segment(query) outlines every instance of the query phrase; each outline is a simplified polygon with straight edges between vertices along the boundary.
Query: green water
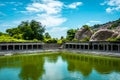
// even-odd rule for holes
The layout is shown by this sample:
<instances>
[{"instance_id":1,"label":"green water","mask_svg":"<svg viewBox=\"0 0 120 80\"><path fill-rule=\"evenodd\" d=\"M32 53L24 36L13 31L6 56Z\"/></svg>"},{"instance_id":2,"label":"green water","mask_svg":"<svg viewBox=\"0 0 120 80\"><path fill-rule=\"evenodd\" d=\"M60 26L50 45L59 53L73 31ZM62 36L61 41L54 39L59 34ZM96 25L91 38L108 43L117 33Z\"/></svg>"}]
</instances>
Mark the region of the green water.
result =
<instances>
[{"instance_id":1,"label":"green water","mask_svg":"<svg viewBox=\"0 0 120 80\"><path fill-rule=\"evenodd\" d=\"M44 54L32 55L20 55L3 57L2 55L0 58L0 80L120 80L120 60L119 58L95 56L93 55L87 55L71 53L56 53L46 54L42 53Z\"/></svg>"}]
</instances>

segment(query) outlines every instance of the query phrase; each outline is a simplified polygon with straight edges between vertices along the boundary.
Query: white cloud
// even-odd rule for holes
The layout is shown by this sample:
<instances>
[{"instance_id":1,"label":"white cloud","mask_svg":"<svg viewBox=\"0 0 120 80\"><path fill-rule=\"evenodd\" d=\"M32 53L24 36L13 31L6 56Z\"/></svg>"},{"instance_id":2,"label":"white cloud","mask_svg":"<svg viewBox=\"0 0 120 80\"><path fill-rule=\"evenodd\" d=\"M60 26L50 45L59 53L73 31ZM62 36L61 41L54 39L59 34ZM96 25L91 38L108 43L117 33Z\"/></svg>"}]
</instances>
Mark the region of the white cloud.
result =
<instances>
[{"instance_id":1,"label":"white cloud","mask_svg":"<svg viewBox=\"0 0 120 80\"><path fill-rule=\"evenodd\" d=\"M74 9L78 7L79 6L80 6L84 3L80 2L75 2L73 3L69 5L68 4L68 8Z\"/></svg>"},{"instance_id":2,"label":"white cloud","mask_svg":"<svg viewBox=\"0 0 120 80\"><path fill-rule=\"evenodd\" d=\"M63 3L59 1L53 0L42 0L42 3L34 2L36 3L29 4L26 8L27 11L32 12L44 12L48 14L56 14L60 12L61 12L63 5Z\"/></svg>"},{"instance_id":3,"label":"white cloud","mask_svg":"<svg viewBox=\"0 0 120 80\"><path fill-rule=\"evenodd\" d=\"M108 13L111 13L113 9L109 7L109 8L106 9L107 14Z\"/></svg>"},{"instance_id":4,"label":"white cloud","mask_svg":"<svg viewBox=\"0 0 120 80\"><path fill-rule=\"evenodd\" d=\"M78 7L78 6L82 5L82 2L75 2L71 4L67 5L66 5L62 2L58 0L40 0L42 1L37 0L33 0L33 3L27 5L25 9L26 9L26 11L22 11L20 12L25 14L26 12L27 14L30 13L34 13L35 19L36 19L42 23L42 24L47 26L48 27L58 26L65 22L67 19L63 17L62 17L61 13L64 8L65 7L73 9Z\"/></svg>"},{"instance_id":5,"label":"white cloud","mask_svg":"<svg viewBox=\"0 0 120 80\"><path fill-rule=\"evenodd\" d=\"M120 11L120 0L108 0L102 3L100 4L102 5L106 5L110 7L106 8L106 12L109 13L113 12L114 11Z\"/></svg>"},{"instance_id":6,"label":"white cloud","mask_svg":"<svg viewBox=\"0 0 120 80\"><path fill-rule=\"evenodd\" d=\"M58 26L67 20L67 19L62 17L59 15L54 15L44 14L40 15L42 14L37 14L37 20L40 21L40 22L48 27L51 27Z\"/></svg>"}]
</instances>

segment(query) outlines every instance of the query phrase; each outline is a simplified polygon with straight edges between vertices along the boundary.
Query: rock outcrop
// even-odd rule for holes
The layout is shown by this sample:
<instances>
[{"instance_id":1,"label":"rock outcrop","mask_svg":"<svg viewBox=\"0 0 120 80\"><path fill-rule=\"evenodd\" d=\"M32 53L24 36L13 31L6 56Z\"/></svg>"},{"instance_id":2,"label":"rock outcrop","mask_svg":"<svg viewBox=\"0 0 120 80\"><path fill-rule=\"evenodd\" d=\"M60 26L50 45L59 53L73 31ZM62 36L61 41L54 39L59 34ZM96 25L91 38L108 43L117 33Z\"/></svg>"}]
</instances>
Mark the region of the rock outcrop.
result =
<instances>
[{"instance_id":1,"label":"rock outcrop","mask_svg":"<svg viewBox=\"0 0 120 80\"><path fill-rule=\"evenodd\" d=\"M111 30L105 29L101 29L99 30L92 35L90 39L90 41L105 41L109 38L116 38L119 34L118 33Z\"/></svg>"},{"instance_id":2,"label":"rock outcrop","mask_svg":"<svg viewBox=\"0 0 120 80\"><path fill-rule=\"evenodd\" d=\"M93 33L93 31L87 28L82 27L81 29L76 32L75 37L76 39L81 40L87 37L91 37Z\"/></svg>"}]
</instances>

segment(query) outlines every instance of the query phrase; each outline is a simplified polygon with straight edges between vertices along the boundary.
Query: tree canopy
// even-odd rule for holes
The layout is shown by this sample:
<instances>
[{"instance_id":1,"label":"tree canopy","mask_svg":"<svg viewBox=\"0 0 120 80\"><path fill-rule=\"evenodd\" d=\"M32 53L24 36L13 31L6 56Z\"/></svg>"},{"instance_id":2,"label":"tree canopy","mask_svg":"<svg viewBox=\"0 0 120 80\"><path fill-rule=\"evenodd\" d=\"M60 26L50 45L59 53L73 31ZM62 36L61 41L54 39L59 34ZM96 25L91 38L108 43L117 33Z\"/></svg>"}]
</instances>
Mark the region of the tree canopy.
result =
<instances>
[{"instance_id":1,"label":"tree canopy","mask_svg":"<svg viewBox=\"0 0 120 80\"><path fill-rule=\"evenodd\" d=\"M67 35L66 39L70 41L72 41L74 39L76 31L78 30L76 29L70 29L67 31Z\"/></svg>"},{"instance_id":2,"label":"tree canopy","mask_svg":"<svg viewBox=\"0 0 120 80\"><path fill-rule=\"evenodd\" d=\"M30 21L31 22L27 21L22 21L21 24L16 27L18 28L7 29L6 32L11 36L19 39L20 38L27 40L33 40L34 39L43 40L43 34L45 30L45 29L44 25L43 27L41 23L34 20Z\"/></svg>"}]
</instances>

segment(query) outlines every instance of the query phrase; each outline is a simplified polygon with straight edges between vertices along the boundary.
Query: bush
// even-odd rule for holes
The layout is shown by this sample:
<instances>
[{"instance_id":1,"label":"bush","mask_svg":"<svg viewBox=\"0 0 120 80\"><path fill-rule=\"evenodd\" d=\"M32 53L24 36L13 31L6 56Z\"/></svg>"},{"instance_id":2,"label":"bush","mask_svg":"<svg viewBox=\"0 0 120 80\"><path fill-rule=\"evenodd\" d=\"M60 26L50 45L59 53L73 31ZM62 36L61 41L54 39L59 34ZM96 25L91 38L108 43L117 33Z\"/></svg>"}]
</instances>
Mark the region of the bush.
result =
<instances>
[{"instance_id":1,"label":"bush","mask_svg":"<svg viewBox=\"0 0 120 80\"><path fill-rule=\"evenodd\" d=\"M120 37L116 38L108 38L107 41L120 41Z\"/></svg>"},{"instance_id":2,"label":"bush","mask_svg":"<svg viewBox=\"0 0 120 80\"><path fill-rule=\"evenodd\" d=\"M81 40L79 41L83 42L86 42L90 40L90 37L87 37Z\"/></svg>"}]
</instances>

